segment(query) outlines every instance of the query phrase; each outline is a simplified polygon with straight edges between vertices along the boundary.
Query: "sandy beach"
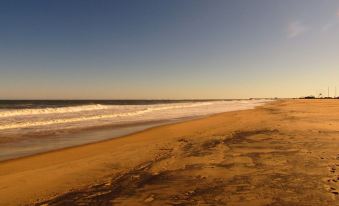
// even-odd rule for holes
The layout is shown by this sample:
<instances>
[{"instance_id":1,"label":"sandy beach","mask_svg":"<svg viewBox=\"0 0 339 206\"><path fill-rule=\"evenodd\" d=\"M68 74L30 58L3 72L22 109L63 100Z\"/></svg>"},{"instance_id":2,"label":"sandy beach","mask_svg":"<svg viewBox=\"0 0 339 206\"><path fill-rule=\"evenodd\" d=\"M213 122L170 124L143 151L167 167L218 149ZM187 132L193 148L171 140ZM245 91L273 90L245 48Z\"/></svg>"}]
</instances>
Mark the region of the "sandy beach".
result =
<instances>
[{"instance_id":1,"label":"sandy beach","mask_svg":"<svg viewBox=\"0 0 339 206\"><path fill-rule=\"evenodd\" d=\"M214 115L206 118L152 128L135 134L98 143L75 147L18 159L0 162L0 205L339 205L339 100L279 100L251 110L230 112Z\"/></svg>"}]
</instances>

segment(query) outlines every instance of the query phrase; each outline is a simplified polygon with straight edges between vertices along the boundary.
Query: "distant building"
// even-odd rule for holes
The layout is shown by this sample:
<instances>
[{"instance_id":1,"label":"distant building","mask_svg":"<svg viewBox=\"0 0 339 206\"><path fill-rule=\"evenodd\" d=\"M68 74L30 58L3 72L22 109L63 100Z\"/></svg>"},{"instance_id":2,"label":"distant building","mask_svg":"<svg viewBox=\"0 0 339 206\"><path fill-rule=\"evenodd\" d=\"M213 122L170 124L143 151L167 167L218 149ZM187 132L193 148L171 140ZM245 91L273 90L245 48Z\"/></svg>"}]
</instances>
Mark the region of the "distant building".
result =
<instances>
[{"instance_id":1,"label":"distant building","mask_svg":"<svg viewBox=\"0 0 339 206\"><path fill-rule=\"evenodd\" d=\"M304 99L315 99L315 96L311 95L304 97Z\"/></svg>"}]
</instances>

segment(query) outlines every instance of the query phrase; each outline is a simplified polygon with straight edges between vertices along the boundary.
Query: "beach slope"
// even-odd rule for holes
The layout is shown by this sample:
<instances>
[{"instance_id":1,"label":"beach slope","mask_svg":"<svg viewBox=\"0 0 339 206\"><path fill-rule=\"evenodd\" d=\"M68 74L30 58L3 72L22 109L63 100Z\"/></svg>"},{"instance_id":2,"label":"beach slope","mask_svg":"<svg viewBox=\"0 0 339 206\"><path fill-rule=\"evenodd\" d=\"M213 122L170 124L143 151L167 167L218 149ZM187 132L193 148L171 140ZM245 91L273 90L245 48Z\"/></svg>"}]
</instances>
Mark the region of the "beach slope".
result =
<instances>
[{"instance_id":1,"label":"beach slope","mask_svg":"<svg viewBox=\"0 0 339 206\"><path fill-rule=\"evenodd\" d=\"M66 149L0 163L0 205L118 205L267 205L339 205L339 100L284 100L270 103L252 110L223 113L202 119L158 127L124 137L89 145Z\"/></svg>"}]
</instances>

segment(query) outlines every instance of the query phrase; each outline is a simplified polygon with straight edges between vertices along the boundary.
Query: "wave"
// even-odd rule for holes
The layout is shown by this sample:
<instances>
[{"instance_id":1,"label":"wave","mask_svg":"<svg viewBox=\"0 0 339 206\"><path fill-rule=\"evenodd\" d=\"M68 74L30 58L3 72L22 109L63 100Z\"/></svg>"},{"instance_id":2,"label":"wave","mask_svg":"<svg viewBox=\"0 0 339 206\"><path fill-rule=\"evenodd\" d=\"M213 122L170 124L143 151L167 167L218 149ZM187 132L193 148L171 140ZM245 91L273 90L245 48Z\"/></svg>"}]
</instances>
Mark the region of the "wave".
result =
<instances>
[{"instance_id":1,"label":"wave","mask_svg":"<svg viewBox=\"0 0 339 206\"><path fill-rule=\"evenodd\" d=\"M17 109L0 111L0 117L9 117L18 116L29 115L48 114L55 114L70 113L88 111L99 110L108 109L111 107L108 105L103 105L97 104L95 105L91 105L75 106L65 107L51 108L31 109Z\"/></svg>"},{"instance_id":2,"label":"wave","mask_svg":"<svg viewBox=\"0 0 339 206\"><path fill-rule=\"evenodd\" d=\"M11 117L20 116L26 121L14 122L0 125L0 130L25 128L29 127L44 126L58 124L72 123L76 122L85 121L105 119L110 119L128 117L139 116L148 113L165 110L178 109L190 108L195 107L205 106L213 104L213 102L205 102L201 103L184 103L172 105L165 104L151 106L147 105L138 105L137 110L135 111L130 111L131 107L136 108L135 106L131 106L103 105L91 105L71 107L57 108L35 109L26 109L18 110L10 112L4 112L0 113L0 117ZM29 117L25 118L25 116L30 115L53 114L61 114L63 113L77 113L75 117L64 118L58 119L50 119L55 117L53 116L50 118L43 118L46 120L40 121L33 121ZM91 116L81 116L81 112L86 111L94 111L96 110L108 110L101 114L95 113L91 113ZM120 110L121 112L116 113L112 114L112 112L116 112Z\"/></svg>"},{"instance_id":3,"label":"wave","mask_svg":"<svg viewBox=\"0 0 339 206\"><path fill-rule=\"evenodd\" d=\"M212 102L204 102L200 103L184 103L160 104L151 106L149 105L103 105L99 104L91 105L73 106L67 107L47 108L33 109L20 109L6 110L0 111L0 118L5 117L25 116L32 115L56 114L75 113L90 111L102 110L117 109L122 109L126 108L131 107L149 106L148 110L153 111L157 110L170 109L190 107L200 106L212 104ZM172 105L170 106L162 106L164 105Z\"/></svg>"}]
</instances>

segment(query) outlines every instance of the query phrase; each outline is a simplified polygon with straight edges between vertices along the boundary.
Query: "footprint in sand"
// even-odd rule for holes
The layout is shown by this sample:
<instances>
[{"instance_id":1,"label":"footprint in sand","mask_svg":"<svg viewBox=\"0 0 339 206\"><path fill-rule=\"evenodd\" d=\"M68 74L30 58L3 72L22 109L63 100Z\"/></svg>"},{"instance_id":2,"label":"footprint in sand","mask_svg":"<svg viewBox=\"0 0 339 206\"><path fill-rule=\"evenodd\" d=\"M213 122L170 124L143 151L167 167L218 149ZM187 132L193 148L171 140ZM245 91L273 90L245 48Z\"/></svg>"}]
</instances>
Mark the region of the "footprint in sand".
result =
<instances>
[{"instance_id":1,"label":"footprint in sand","mask_svg":"<svg viewBox=\"0 0 339 206\"><path fill-rule=\"evenodd\" d=\"M339 193L339 192L336 188L332 187L331 186L330 191L331 193L335 195L338 195Z\"/></svg>"},{"instance_id":2,"label":"footprint in sand","mask_svg":"<svg viewBox=\"0 0 339 206\"><path fill-rule=\"evenodd\" d=\"M336 165L331 165L333 166L329 166L329 170L331 173L335 173L336 171Z\"/></svg>"},{"instance_id":3,"label":"footprint in sand","mask_svg":"<svg viewBox=\"0 0 339 206\"><path fill-rule=\"evenodd\" d=\"M326 190L331 193L335 195L338 195L339 194L339 190L334 187L327 185L325 185Z\"/></svg>"},{"instance_id":4,"label":"footprint in sand","mask_svg":"<svg viewBox=\"0 0 339 206\"><path fill-rule=\"evenodd\" d=\"M333 194L334 196L338 196L339 194L339 176L337 173L336 175L336 168L337 164L333 164L328 166L328 169L332 177L328 178L327 181L329 184L330 185L325 185L325 187L329 193Z\"/></svg>"}]
</instances>

